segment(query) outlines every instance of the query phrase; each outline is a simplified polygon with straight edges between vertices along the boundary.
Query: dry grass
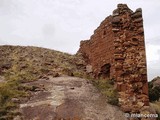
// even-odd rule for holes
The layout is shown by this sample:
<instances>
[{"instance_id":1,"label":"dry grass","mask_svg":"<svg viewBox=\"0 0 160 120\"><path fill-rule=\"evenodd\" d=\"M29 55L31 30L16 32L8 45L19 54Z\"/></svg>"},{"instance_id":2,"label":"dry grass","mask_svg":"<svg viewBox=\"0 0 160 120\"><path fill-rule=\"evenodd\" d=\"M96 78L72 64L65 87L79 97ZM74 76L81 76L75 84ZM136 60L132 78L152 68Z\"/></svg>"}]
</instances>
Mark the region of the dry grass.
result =
<instances>
[{"instance_id":1,"label":"dry grass","mask_svg":"<svg viewBox=\"0 0 160 120\"><path fill-rule=\"evenodd\" d=\"M95 88L99 88L98 89L103 95L107 97L108 103L112 104L113 105L118 105L118 93L116 89L114 87L114 81L109 79L101 79L97 80L92 80L94 85L97 87Z\"/></svg>"},{"instance_id":2,"label":"dry grass","mask_svg":"<svg viewBox=\"0 0 160 120\"><path fill-rule=\"evenodd\" d=\"M6 81L5 83L0 83L0 119L2 119L7 116L8 118L5 119L12 119L13 113L13 108L16 108L17 106L18 105L13 102L12 103L12 98L17 98L27 96L28 90L30 89L25 89L25 87L23 87L22 83L30 82L31 81L38 80L39 78L43 78L43 76L47 76L49 75L54 77L55 76L64 74L69 75L74 75L74 73L84 74L83 68L84 62L81 58L80 56L72 55L65 53L53 50L46 49L44 48L32 47L12 46L0 46L0 76L4 77ZM28 88L32 88L32 86L28 86Z\"/></svg>"}]
</instances>

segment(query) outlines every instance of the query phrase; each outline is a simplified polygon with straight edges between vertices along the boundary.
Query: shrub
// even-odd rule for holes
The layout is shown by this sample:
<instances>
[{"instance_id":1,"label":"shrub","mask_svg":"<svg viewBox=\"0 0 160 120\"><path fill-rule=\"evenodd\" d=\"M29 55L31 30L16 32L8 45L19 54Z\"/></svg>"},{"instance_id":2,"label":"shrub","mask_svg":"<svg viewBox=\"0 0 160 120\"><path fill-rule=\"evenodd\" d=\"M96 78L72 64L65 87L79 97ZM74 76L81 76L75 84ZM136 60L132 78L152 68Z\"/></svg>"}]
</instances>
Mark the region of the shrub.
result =
<instances>
[{"instance_id":1,"label":"shrub","mask_svg":"<svg viewBox=\"0 0 160 120\"><path fill-rule=\"evenodd\" d=\"M93 85L97 87L95 88L99 88L98 89L103 95L107 97L108 103L112 104L113 105L118 105L119 101L118 100L118 93L116 89L114 89L114 87L113 80L109 79L108 80L106 79L104 80L93 80Z\"/></svg>"},{"instance_id":2,"label":"shrub","mask_svg":"<svg viewBox=\"0 0 160 120\"><path fill-rule=\"evenodd\" d=\"M17 107L17 104L12 101L12 98L16 98L26 96L26 93L23 91L19 91L18 88L17 82L13 81L11 81L4 83L0 83L0 107L1 105L0 110L0 118L3 116L10 114L10 113L12 109Z\"/></svg>"},{"instance_id":3,"label":"shrub","mask_svg":"<svg viewBox=\"0 0 160 120\"><path fill-rule=\"evenodd\" d=\"M75 72L72 74L76 77L78 77L83 78L83 74L80 72Z\"/></svg>"},{"instance_id":4,"label":"shrub","mask_svg":"<svg viewBox=\"0 0 160 120\"><path fill-rule=\"evenodd\" d=\"M152 82L149 82L149 86L148 84L149 88L149 98L151 102L156 101L158 101L160 97L160 87L158 86L156 86L154 87Z\"/></svg>"}]
</instances>

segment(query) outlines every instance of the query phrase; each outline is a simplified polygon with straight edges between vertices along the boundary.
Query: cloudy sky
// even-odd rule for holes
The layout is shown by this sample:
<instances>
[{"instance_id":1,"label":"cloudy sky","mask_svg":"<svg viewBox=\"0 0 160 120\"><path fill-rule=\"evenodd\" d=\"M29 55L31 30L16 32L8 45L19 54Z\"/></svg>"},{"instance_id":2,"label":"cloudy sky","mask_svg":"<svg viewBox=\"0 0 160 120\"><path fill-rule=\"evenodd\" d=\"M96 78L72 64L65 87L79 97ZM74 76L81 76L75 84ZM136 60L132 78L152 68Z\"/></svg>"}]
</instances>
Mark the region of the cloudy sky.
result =
<instances>
[{"instance_id":1,"label":"cloudy sky","mask_svg":"<svg viewBox=\"0 0 160 120\"><path fill-rule=\"evenodd\" d=\"M118 3L126 3L134 12L137 8L141 7L143 11L144 24L146 45L147 58L148 70L148 76L149 80L159 75L160 77L160 36L159 32L160 28L160 15L159 11L160 7L160 1L158 0L105 0L0 0L0 44L25 45L29 45L49 48L58 50L74 54L78 49L80 40L84 40L89 38L93 33L93 32L99 25L101 21L105 19L108 15L112 14L112 12L116 7Z\"/></svg>"}]
</instances>

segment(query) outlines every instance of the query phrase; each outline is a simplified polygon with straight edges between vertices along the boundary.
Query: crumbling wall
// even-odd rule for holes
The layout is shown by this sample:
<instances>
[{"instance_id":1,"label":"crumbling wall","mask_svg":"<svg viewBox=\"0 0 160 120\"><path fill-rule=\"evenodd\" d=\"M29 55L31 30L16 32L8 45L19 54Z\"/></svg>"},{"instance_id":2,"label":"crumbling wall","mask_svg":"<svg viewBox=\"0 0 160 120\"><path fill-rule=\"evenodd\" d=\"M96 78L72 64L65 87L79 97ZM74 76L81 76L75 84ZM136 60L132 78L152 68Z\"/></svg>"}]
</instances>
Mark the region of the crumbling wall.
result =
<instances>
[{"instance_id":1,"label":"crumbling wall","mask_svg":"<svg viewBox=\"0 0 160 120\"><path fill-rule=\"evenodd\" d=\"M146 60L145 51L144 34L143 25L142 10L139 8L134 12L128 8L128 6L124 4L119 4L116 10L114 10L112 15L106 18L94 32L90 39L91 40L83 41L82 40L79 51L85 57L88 64L92 66L92 71L96 78L101 76L104 77L115 78L116 82L117 89L119 93L119 103L124 112L133 112L137 113L141 112L148 111L149 107L148 90L147 77Z\"/></svg>"},{"instance_id":2,"label":"crumbling wall","mask_svg":"<svg viewBox=\"0 0 160 120\"><path fill-rule=\"evenodd\" d=\"M92 65L93 71L93 72L96 77L103 76L103 66L107 65L105 64L110 64L110 77L113 76L114 72L113 73L114 61L113 55L114 53L114 43L113 38L114 40L114 34L112 30L112 25L111 20L112 22L112 16L110 16L106 18L96 30L95 30L93 35L91 36L90 40L82 41L81 42L79 52L81 52L86 59L87 57L87 63Z\"/></svg>"}]
</instances>

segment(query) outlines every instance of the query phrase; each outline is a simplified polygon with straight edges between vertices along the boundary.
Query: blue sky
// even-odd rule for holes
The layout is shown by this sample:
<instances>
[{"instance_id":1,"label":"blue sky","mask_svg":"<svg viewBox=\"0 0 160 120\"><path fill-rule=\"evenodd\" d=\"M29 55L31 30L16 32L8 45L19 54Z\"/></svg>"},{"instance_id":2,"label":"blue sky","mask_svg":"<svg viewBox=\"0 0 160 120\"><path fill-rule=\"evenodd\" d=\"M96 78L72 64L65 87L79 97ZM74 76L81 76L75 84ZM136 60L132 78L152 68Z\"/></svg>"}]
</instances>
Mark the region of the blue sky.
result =
<instances>
[{"instance_id":1,"label":"blue sky","mask_svg":"<svg viewBox=\"0 0 160 120\"><path fill-rule=\"evenodd\" d=\"M116 8L118 3L126 3L134 11L138 8L142 7L143 13L144 23L145 37L147 58L148 72L148 76L149 80L159 75L160 75L160 65L158 65L160 62L160 36L159 32L160 28L160 21L159 23L160 16L159 12L160 4L159 0L126 0L113 0L115 1L107 0L0 0L0 44L25 45L29 45L49 48L71 53L74 54L78 50L80 41L88 39L93 33L93 32L99 25L108 15L112 14L112 11Z\"/></svg>"}]
</instances>

